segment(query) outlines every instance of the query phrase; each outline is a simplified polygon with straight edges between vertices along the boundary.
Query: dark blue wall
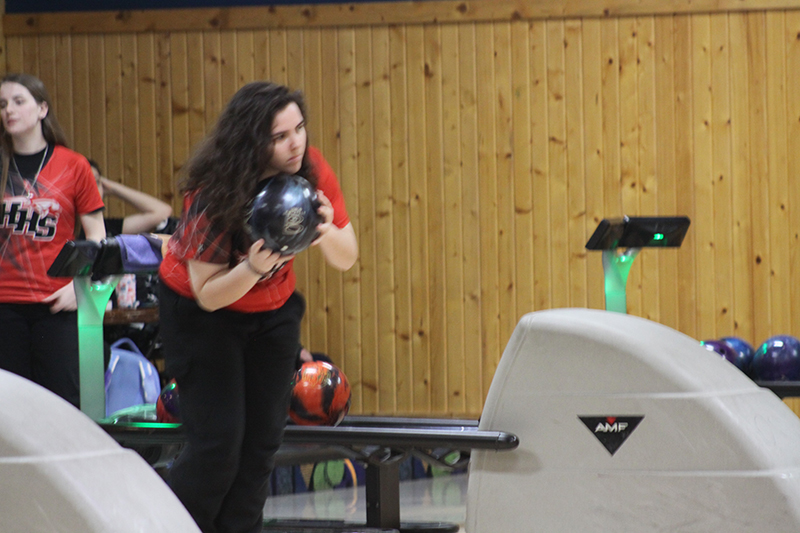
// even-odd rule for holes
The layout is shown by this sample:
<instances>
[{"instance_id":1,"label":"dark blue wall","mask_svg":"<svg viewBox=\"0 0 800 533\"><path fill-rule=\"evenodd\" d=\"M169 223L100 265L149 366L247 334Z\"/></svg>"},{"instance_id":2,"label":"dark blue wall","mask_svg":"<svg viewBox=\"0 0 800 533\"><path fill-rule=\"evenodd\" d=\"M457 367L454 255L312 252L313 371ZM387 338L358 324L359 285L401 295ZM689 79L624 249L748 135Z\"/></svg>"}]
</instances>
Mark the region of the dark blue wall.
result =
<instances>
[{"instance_id":1,"label":"dark blue wall","mask_svg":"<svg viewBox=\"0 0 800 533\"><path fill-rule=\"evenodd\" d=\"M88 11L158 9L188 8L199 7L223 7L269 5L313 4L342 3L361 3L375 0L233 0L227 1L223 0L6 0L6 13L58 12L63 11Z\"/></svg>"}]
</instances>

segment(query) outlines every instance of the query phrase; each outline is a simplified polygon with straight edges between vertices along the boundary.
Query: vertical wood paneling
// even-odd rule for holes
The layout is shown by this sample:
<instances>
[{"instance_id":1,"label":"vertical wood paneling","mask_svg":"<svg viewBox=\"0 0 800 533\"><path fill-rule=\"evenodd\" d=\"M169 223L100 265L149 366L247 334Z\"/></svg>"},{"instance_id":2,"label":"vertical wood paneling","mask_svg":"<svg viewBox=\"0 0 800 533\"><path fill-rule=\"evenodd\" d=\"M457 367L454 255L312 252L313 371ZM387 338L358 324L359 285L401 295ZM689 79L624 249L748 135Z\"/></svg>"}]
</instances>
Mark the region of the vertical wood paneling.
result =
<instances>
[{"instance_id":1,"label":"vertical wood paneling","mask_svg":"<svg viewBox=\"0 0 800 533\"><path fill-rule=\"evenodd\" d=\"M24 71L23 60L23 37L7 37L5 48L6 52L5 56L6 62L5 68L7 73L16 73Z\"/></svg>"},{"instance_id":2,"label":"vertical wood paneling","mask_svg":"<svg viewBox=\"0 0 800 533\"><path fill-rule=\"evenodd\" d=\"M800 296L800 268L797 263L800 258L800 200L800 187L796 186L797 178L800 174L800 37L800 12L787 12L782 38L786 51L786 80L787 162L787 172L790 184L788 196L789 222L789 229L786 233L790 261L789 282L790 312L791 319L796 321L800 308L798 304ZM800 413L800 398L788 398L784 400L795 413Z\"/></svg>"},{"instance_id":3,"label":"vertical wood paneling","mask_svg":"<svg viewBox=\"0 0 800 533\"><path fill-rule=\"evenodd\" d=\"M674 37L673 41L675 62L674 81L674 96L676 136L675 141L675 163L676 213L695 219L693 145L694 131L692 70L692 44L691 17L676 16L673 25ZM688 233L679 252L677 276L678 286L678 328L691 336L697 338L697 324L695 252L695 242L699 237L696 226Z\"/></svg>"},{"instance_id":4,"label":"vertical wood paneling","mask_svg":"<svg viewBox=\"0 0 800 533\"><path fill-rule=\"evenodd\" d=\"M372 75L370 83L373 93L372 139L373 165L371 171L374 184L374 207L367 206L374 211L375 225L377 342L376 346L378 402L377 411L391 413L397 410L396 385L398 378L397 373L395 315L394 258L393 251L394 247L393 236L394 216L391 179L393 167L392 154L393 139L392 110L390 39L388 27L372 28Z\"/></svg>"},{"instance_id":5,"label":"vertical wood paneling","mask_svg":"<svg viewBox=\"0 0 800 533\"><path fill-rule=\"evenodd\" d=\"M75 88L71 105L74 117L73 135L70 141L73 149L91 158L90 133L90 123L88 119L92 114L92 106L88 89L89 83L88 46L88 39L86 35L77 35L72 37L72 46L71 55L73 64L72 73L72 81ZM144 115L150 110L143 109ZM151 114L151 119L155 118Z\"/></svg>"},{"instance_id":6,"label":"vertical wood paneling","mask_svg":"<svg viewBox=\"0 0 800 533\"><path fill-rule=\"evenodd\" d=\"M286 32L286 40L287 52L286 56L287 66L287 83L290 87L297 88L302 88L304 85L304 78L303 35L303 30L294 29Z\"/></svg>"},{"instance_id":7,"label":"vertical wood paneling","mask_svg":"<svg viewBox=\"0 0 800 533\"><path fill-rule=\"evenodd\" d=\"M657 169L657 214L665 216L680 215L677 207L676 166L675 143L676 138L675 97L674 81L675 72L674 35L674 21L672 17L658 17L655 21L655 121L657 125L655 143L655 158ZM659 265L661 269L659 279L659 321L667 326L678 329L678 255L679 251L671 250L659 250Z\"/></svg>"},{"instance_id":8,"label":"vertical wood paneling","mask_svg":"<svg viewBox=\"0 0 800 533\"><path fill-rule=\"evenodd\" d=\"M356 193L343 183L345 176L341 173L340 152L340 99L338 95L339 48L338 43L338 31L331 29L320 30L320 50L319 83L320 91L317 100L320 105L316 112L320 119L320 128L316 134L325 157L339 175L345 197L350 211L358 205L352 205L357 199ZM339 361L345 362L346 353L343 334L344 322L342 302L341 275L330 273L328 269L320 268L312 284L316 289L309 295L312 299L310 306L315 313L319 310L324 310L324 314L316 321L323 324L322 330L314 329L317 337L312 336L314 349L325 350ZM359 350L357 345L353 350Z\"/></svg>"},{"instance_id":9,"label":"vertical wood paneling","mask_svg":"<svg viewBox=\"0 0 800 533\"><path fill-rule=\"evenodd\" d=\"M123 113L122 88L123 83L130 82L123 77L123 70L121 62L121 39L119 35L107 35L104 41L105 55L104 53L105 89L104 99L105 103L106 125L105 137L106 145L106 158L104 171L107 177L116 181L124 181L125 175L123 165L122 147L123 143ZM106 204L108 213L118 213L120 217L125 215L124 206L121 201L115 198L108 198ZM135 143L138 139L130 139Z\"/></svg>"},{"instance_id":10,"label":"vertical wood paneling","mask_svg":"<svg viewBox=\"0 0 800 533\"><path fill-rule=\"evenodd\" d=\"M503 339L509 338L519 319L516 309L515 259L516 251L514 243L515 216L514 191L513 140L512 118L514 113L512 98L511 29L508 23L496 23L494 30L494 76L495 106L496 111L494 129L496 131L495 144L497 211L497 251L499 328L498 333L500 341L497 351L485 355L491 365L483 370L493 374L502 353L504 345Z\"/></svg>"},{"instance_id":11,"label":"vertical wood paneling","mask_svg":"<svg viewBox=\"0 0 800 533\"><path fill-rule=\"evenodd\" d=\"M637 79L638 131L637 149L639 210L639 214L659 214L657 193L658 171L656 160L655 86L656 82L655 30L653 17L638 17L636 23L636 45L637 49L636 62ZM659 292L655 289L660 283L660 265L663 258L661 251L654 253L644 253L638 260L641 273L641 316L659 322Z\"/></svg>"},{"instance_id":12,"label":"vertical wood paneling","mask_svg":"<svg viewBox=\"0 0 800 533\"><path fill-rule=\"evenodd\" d=\"M356 86L356 55L354 30L350 29L343 29L338 32L338 98L339 102L338 119L340 136L339 145L339 176L344 190L350 193L347 197L349 214L355 228L360 232L361 228L361 209L358 169L358 144ZM336 276L328 276L328 290L333 293L341 292L341 308L344 312L344 321L341 325L341 329L328 328L329 338L333 346L340 345L344 356L344 368L348 376L352 376L353 386L353 406L358 410L363 408L365 387L374 386L374 382L368 382L369 376L364 377L362 354L364 348L359 329L362 323L359 319L361 315L360 288L361 270L365 268L372 268L369 259L370 248L368 243L364 243L368 252L363 251L355 267L345 274L346 283L341 285L341 278ZM363 326L369 333L374 332L374 308L370 308L371 314L363 322ZM374 397L370 391L367 398L372 401Z\"/></svg>"},{"instance_id":13,"label":"vertical wood paneling","mask_svg":"<svg viewBox=\"0 0 800 533\"><path fill-rule=\"evenodd\" d=\"M756 345L774 333L800 334L800 250L800 42L800 14L795 10L762 12L384 25L350 27L43 35L5 38L5 69L38 74L50 90L54 109L73 147L98 161L109 177L170 201L180 213L179 170L235 91L250 80L267 79L305 91L310 138L336 170L360 244L358 265L344 274L327 267L317 248L297 257L298 287L309 302L301 339L311 350L326 352L343 367L353 386L353 413L479 415L500 356L520 316L533 310L571 306L604 308L602 257L583 248L601 219L629 215L688 215L693 223L681 249L643 249L628 279L628 310L701 339L736 334ZM121 217L129 208L109 198L108 214Z\"/></svg>"},{"instance_id":14,"label":"vertical wood paneling","mask_svg":"<svg viewBox=\"0 0 800 533\"><path fill-rule=\"evenodd\" d=\"M74 109L72 105L73 97L73 78L71 44L72 37L68 35L60 35L55 37L55 73L56 79L49 85L55 88L55 95L51 94L56 109L59 122L67 138L69 144L73 143L74 135L73 131L74 117Z\"/></svg>"},{"instance_id":15,"label":"vertical wood paneling","mask_svg":"<svg viewBox=\"0 0 800 533\"><path fill-rule=\"evenodd\" d=\"M586 183L583 159L584 154L583 121L582 38L582 25L580 21L565 21L565 79L566 125L567 187L568 245L569 307L587 307L586 249Z\"/></svg>"},{"instance_id":16,"label":"vertical wood paneling","mask_svg":"<svg viewBox=\"0 0 800 533\"><path fill-rule=\"evenodd\" d=\"M188 58L187 41L187 35L173 33L169 35L171 55L170 62L170 81L172 88L172 94L170 102L173 154L172 170L176 178L175 183L179 184L180 170L188 158L192 144L189 134L189 126L190 106L188 85L189 81L187 63ZM177 187L172 199L173 212L180 215L182 208L182 198Z\"/></svg>"},{"instance_id":17,"label":"vertical wood paneling","mask_svg":"<svg viewBox=\"0 0 800 533\"><path fill-rule=\"evenodd\" d=\"M714 178L712 174L712 157L699 157L699 154L712 154L711 59L710 52L710 18L706 15L691 18L691 72L693 105L692 124L693 140L691 148L694 155L692 168L696 208L694 218L696 225L695 229L697 297L697 306L707 309L714 309L715 256L713 252L715 244L714 225L715 208L714 197ZM697 336L701 339L715 338L715 318L713 313L697 313Z\"/></svg>"},{"instance_id":18,"label":"vertical wood paneling","mask_svg":"<svg viewBox=\"0 0 800 533\"><path fill-rule=\"evenodd\" d=\"M87 43L88 63L88 74L87 85L80 89L87 94L91 105L89 114L82 119L88 124L90 132L90 140L87 155L98 163L107 176L108 169L107 164L107 150L106 133L107 111L105 105L105 88L106 84L105 61L105 38L101 35L90 35ZM168 187L172 188L172 179Z\"/></svg>"},{"instance_id":19,"label":"vertical wood paneling","mask_svg":"<svg viewBox=\"0 0 800 533\"><path fill-rule=\"evenodd\" d=\"M172 94L173 90L170 72L172 68L171 55L171 41L168 33L158 33L155 38L156 51L155 78L154 82L156 106L156 117L155 128L157 161L156 188L159 198L168 203L172 203L174 197L179 195L173 189L174 176L173 125L171 118L172 108Z\"/></svg>"},{"instance_id":20,"label":"vertical wood paneling","mask_svg":"<svg viewBox=\"0 0 800 533\"><path fill-rule=\"evenodd\" d=\"M733 244L731 252L734 277L733 307L734 327L737 335L753 342L757 342L753 320L754 297L752 280L754 264L752 249L752 218L750 190L751 175L749 165L750 141L749 92L749 76L747 14L729 14L730 39L731 94L732 154L731 169L733 217Z\"/></svg>"},{"instance_id":21,"label":"vertical wood paneling","mask_svg":"<svg viewBox=\"0 0 800 533\"><path fill-rule=\"evenodd\" d=\"M271 30L269 33L269 72L267 79L279 83L284 84L288 83L286 37L286 30Z\"/></svg>"},{"instance_id":22,"label":"vertical wood paneling","mask_svg":"<svg viewBox=\"0 0 800 533\"><path fill-rule=\"evenodd\" d=\"M324 291L320 289L321 277L318 275L321 255L317 249L308 254L302 254L295 260L298 276L298 291L306 297L306 311L301 328L301 343L310 350L317 352L326 352L325 343L325 314ZM320 148L319 134L325 129L319 112L322 108L321 97L322 99L320 61L320 32L316 30L308 30L303 33L302 44L302 56L304 60L300 66L303 70L303 83L301 89L304 93L306 108L306 127L309 143ZM253 68L252 52L246 52L237 45L238 76L245 77L252 76ZM252 43L252 35L245 37L246 50Z\"/></svg>"},{"instance_id":23,"label":"vertical wood paneling","mask_svg":"<svg viewBox=\"0 0 800 533\"><path fill-rule=\"evenodd\" d=\"M406 30L401 26L391 26L389 30L389 74L391 137L391 174L392 222L391 235L393 246L391 258L393 266L393 276L390 280L394 296L394 313L396 389L395 398L397 412L413 413L414 402L413 355L413 340L416 336L412 320L412 297L411 280L412 262L410 244L411 219L410 215L408 139L407 94ZM378 180L386 179L379 175Z\"/></svg>"},{"instance_id":24,"label":"vertical wood paneling","mask_svg":"<svg viewBox=\"0 0 800 533\"><path fill-rule=\"evenodd\" d=\"M459 26L459 105L461 186L460 217L463 238L464 332L463 340L465 373L464 381L466 401L465 408L467 413L480 413L484 398L482 355L481 307L481 295L480 270L475 266L480 256L479 214L480 210L480 175L478 167L478 151L477 70L475 60L477 42L475 24ZM533 282L532 262L525 266L530 269L530 284ZM524 92L518 96L527 102L529 92ZM531 119L526 115L521 118L526 124ZM527 32L527 24L523 24L522 32ZM527 63L521 67L527 72Z\"/></svg>"},{"instance_id":25,"label":"vertical wood paneling","mask_svg":"<svg viewBox=\"0 0 800 533\"><path fill-rule=\"evenodd\" d=\"M237 71L238 65L236 35L233 31L222 31L219 35L219 58L220 82L221 89L220 96L220 109L224 107L230 99L241 86L238 80L238 75ZM296 68L297 69L301 68L302 62L298 62ZM297 80L296 87L300 84L302 80Z\"/></svg>"},{"instance_id":26,"label":"vertical wood paneling","mask_svg":"<svg viewBox=\"0 0 800 533\"><path fill-rule=\"evenodd\" d=\"M206 90L214 92L216 88L213 84L206 89L204 82L205 78L206 59L204 54L205 46L202 32L187 32L186 38L187 76L188 100L188 127L189 153L204 138L208 121L212 120L211 114L206 115L205 100Z\"/></svg>"},{"instance_id":27,"label":"vertical wood paneling","mask_svg":"<svg viewBox=\"0 0 800 533\"><path fill-rule=\"evenodd\" d=\"M122 173L119 175L124 183L130 183L136 189L141 188L140 178L140 147L143 139L139 136L139 116L137 112L137 104L140 104L137 77L137 66L140 62L135 35L125 34L120 37L120 67L122 81L121 86L121 99L123 103L131 103L135 105L122 105L122 130L121 143L119 149L122 156ZM123 203L125 215L132 213L132 206Z\"/></svg>"},{"instance_id":28,"label":"vertical wood paneling","mask_svg":"<svg viewBox=\"0 0 800 533\"><path fill-rule=\"evenodd\" d=\"M766 113L767 137L766 141L767 169L769 180L768 212L764 215L769 222L770 256L770 305L771 317L768 334L782 334L791 330L792 324L790 294L783 285L775 280L790 279L790 231L789 176L787 172L787 124L785 120L787 110L786 91L786 45L784 41L784 12L770 12L765 14L766 46L766 74L768 81L766 89ZM796 175L791 177L796 181L800 181L800 176Z\"/></svg>"},{"instance_id":29,"label":"vertical wood paneling","mask_svg":"<svg viewBox=\"0 0 800 533\"><path fill-rule=\"evenodd\" d=\"M711 86L712 120L711 130L712 140L712 165L711 178L713 183L714 205L714 293L715 303L713 307L714 326L717 336L730 336L735 334L733 315L733 272L732 263L729 259L733 244L732 240L733 222L731 164L731 141L730 70L729 66L730 56L728 17L724 14L711 15Z\"/></svg>"},{"instance_id":30,"label":"vertical wood paneling","mask_svg":"<svg viewBox=\"0 0 800 533\"><path fill-rule=\"evenodd\" d=\"M372 66L372 30L368 27L359 27L353 31L354 69L353 73L355 108L353 116L355 120L355 151L352 156L358 192L357 221L361 260L359 288L361 327L361 348L360 355L363 409L369 412L378 411L378 362L381 355L378 348L377 269L376 234L376 202L373 141L375 133L373 121Z\"/></svg>"},{"instance_id":31,"label":"vertical wood paneling","mask_svg":"<svg viewBox=\"0 0 800 533\"><path fill-rule=\"evenodd\" d=\"M22 46L20 66L19 72L26 72L38 76L40 75L39 68L39 45L40 37L34 36L27 37L23 37L21 40L23 44ZM50 87L58 87L54 84L54 80L50 80ZM67 36L62 38L70 39ZM47 76L48 72L44 74Z\"/></svg>"},{"instance_id":32,"label":"vertical wood paneling","mask_svg":"<svg viewBox=\"0 0 800 533\"><path fill-rule=\"evenodd\" d=\"M255 80L255 62L254 31L240 31L235 33L236 69L236 84L237 88L242 86Z\"/></svg>"},{"instance_id":33,"label":"vertical wood paneling","mask_svg":"<svg viewBox=\"0 0 800 533\"><path fill-rule=\"evenodd\" d=\"M263 30L253 31L254 61L254 80L266 80L270 79L270 49L269 40L270 32ZM330 32L335 33L332 29Z\"/></svg>"},{"instance_id":34,"label":"vertical wood paneling","mask_svg":"<svg viewBox=\"0 0 800 533\"><path fill-rule=\"evenodd\" d=\"M465 408L465 393L464 376L466 367L464 357L464 269L469 267L463 252L463 230L461 216L462 207L461 196L462 187L461 164L459 92L459 29L457 25L444 25L441 30L442 139L443 183L442 187L444 271L443 279L444 295L444 315L446 319L446 374L447 406L450 411L463 412Z\"/></svg>"},{"instance_id":35,"label":"vertical wood paneling","mask_svg":"<svg viewBox=\"0 0 800 533\"><path fill-rule=\"evenodd\" d=\"M429 360L430 374L430 408L437 413L447 409L447 369L448 357L446 341L447 322L445 314L445 276L444 231L445 225L443 205L444 190L443 174L442 77L441 35L439 26L432 25L424 27L424 94L426 109L425 121L426 137L426 171L424 176L426 191L428 266L428 283L430 287L428 295L428 303L430 310L430 344L431 356Z\"/></svg>"},{"instance_id":36,"label":"vertical wood paneling","mask_svg":"<svg viewBox=\"0 0 800 533\"><path fill-rule=\"evenodd\" d=\"M546 33L547 22L536 21L531 23L529 36L531 91L530 95L533 175L532 179L533 209L533 256L534 278L534 310L551 308L551 256L550 217L549 186L550 164L548 156L549 150L548 115L548 83ZM491 375L484 376L484 383L491 381Z\"/></svg>"},{"instance_id":37,"label":"vertical wood paneling","mask_svg":"<svg viewBox=\"0 0 800 533\"><path fill-rule=\"evenodd\" d=\"M516 309L519 316L534 311L533 209L534 193L532 187L533 179L531 121L531 93L529 23L525 21L518 21L511 24L511 71L511 95L512 121L510 125L513 141L511 149L513 165L514 209L515 281Z\"/></svg>"},{"instance_id":38,"label":"vertical wood paneling","mask_svg":"<svg viewBox=\"0 0 800 533\"><path fill-rule=\"evenodd\" d=\"M624 214L621 202L620 179L620 129L619 74L618 21L614 19L601 21L600 45L602 66L601 76L603 125L603 182L604 218L620 217Z\"/></svg>"},{"instance_id":39,"label":"vertical wood paneling","mask_svg":"<svg viewBox=\"0 0 800 533\"><path fill-rule=\"evenodd\" d=\"M600 22L596 19L582 21L582 65L583 119L584 123L583 136L585 176L586 216L583 239L587 240L602 219L609 215L604 208L604 191L603 172L604 168L602 82L602 56L600 48L601 33ZM587 253L587 282L588 287L587 302L589 308L601 309L605 307L603 284L597 280L603 280L602 264L597 252Z\"/></svg>"},{"instance_id":40,"label":"vertical wood paneling","mask_svg":"<svg viewBox=\"0 0 800 533\"><path fill-rule=\"evenodd\" d=\"M497 169L494 158L496 144L495 135L495 88L494 55L492 47L476 46L476 63L477 89L476 93L478 138L477 150L478 156L478 170L480 261L473 264L480 270L481 304L481 327L482 350L481 354L483 395L488 392L495 366L496 353L500 353L504 345L499 338L499 283L497 227ZM476 27L476 43L489 43L494 41L494 27L487 23L478 23Z\"/></svg>"},{"instance_id":41,"label":"vertical wood paneling","mask_svg":"<svg viewBox=\"0 0 800 533\"><path fill-rule=\"evenodd\" d=\"M306 68L306 81L311 99L308 103L317 105L310 111L311 117L309 132L319 145L324 155L335 171L339 173L339 100L336 95L336 88L338 81L338 45L336 39L336 33L332 30L322 30L318 33L316 50L311 46L306 51L307 58L320 57L317 69ZM342 301L341 284L336 292L328 290L326 272L320 265L319 258L320 254L311 254L318 260L313 262L309 272L308 304L306 313L309 318L310 339L311 345L315 350L325 351L344 364L345 358L345 350L342 328ZM351 191L344 189L344 196L349 201L352 195ZM338 323L339 335L333 335Z\"/></svg>"},{"instance_id":42,"label":"vertical wood paneling","mask_svg":"<svg viewBox=\"0 0 800 533\"><path fill-rule=\"evenodd\" d=\"M796 36L800 35L800 12L787 12L783 37L787 50L786 55L787 77L786 88L787 111L786 118L788 123L787 132L787 172L790 180L789 201L789 216L788 245L790 253L790 260L789 291L791 303L791 318L796 324L800 313L800 188L797 184L800 173L800 39ZM791 329L796 335L796 330Z\"/></svg>"},{"instance_id":43,"label":"vertical wood paneling","mask_svg":"<svg viewBox=\"0 0 800 533\"><path fill-rule=\"evenodd\" d=\"M212 128L216 120L222 105L221 84L221 69L220 36L218 31L202 32L202 47L203 60L202 64L203 90L203 118L206 132Z\"/></svg>"},{"instance_id":44,"label":"vertical wood paneling","mask_svg":"<svg viewBox=\"0 0 800 533\"><path fill-rule=\"evenodd\" d=\"M567 152L566 107L565 96L564 21L557 20L546 22L547 100L548 158L549 166L548 202L552 207L550 211L551 285L551 306L556 307L569 307L569 278L566 266L569 262L569 235L567 191Z\"/></svg>"},{"instance_id":45,"label":"vertical wood paneling","mask_svg":"<svg viewBox=\"0 0 800 533\"><path fill-rule=\"evenodd\" d=\"M56 64L56 42L57 36L51 35L44 35L37 38L35 60L36 58L36 65L31 67L37 71L33 74L39 77L48 89L51 98L55 106L59 92L58 82L61 81L61 84L71 83L71 77L59 81ZM25 70L25 72L31 73L31 71Z\"/></svg>"},{"instance_id":46,"label":"vertical wood paneling","mask_svg":"<svg viewBox=\"0 0 800 533\"><path fill-rule=\"evenodd\" d=\"M138 121L139 153L137 158L138 168L137 172L139 179L138 189L156 197L159 197L158 182L158 174L159 170L156 122L157 111L156 88L156 55L155 36L151 34L143 34L136 37L137 60L134 74L137 81L137 101L139 112ZM135 183L133 179L128 181Z\"/></svg>"},{"instance_id":47,"label":"vertical wood paneling","mask_svg":"<svg viewBox=\"0 0 800 533\"><path fill-rule=\"evenodd\" d=\"M635 18L625 18L619 20L617 27L618 51L617 61L619 100L618 108L619 118L619 174L618 178L619 200L623 213L630 216L641 214L639 204L641 188L638 171L639 141L638 70L637 31ZM629 275L627 289L627 304L628 312L641 317L642 310L641 260L634 262Z\"/></svg>"},{"instance_id":48,"label":"vertical wood paneling","mask_svg":"<svg viewBox=\"0 0 800 533\"><path fill-rule=\"evenodd\" d=\"M770 272L771 268L770 239L769 231L770 223L770 183L767 140L769 136L766 113L767 90L765 77L767 73L765 13L747 13L748 51L747 56L749 61L747 85L749 89L749 176L752 225L752 252L753 270L752 287L753 291L754 331L756 342L765 339L772 334L772 314Z\"/></svg>"},{"instance_id":49,"label":"vertical wood paneling","mask_svg":"<svg viewBox=\"0 0 800 533\"><path fill-rule=\"evenodd\" d=\"M408 137L408 154L410 214L409 232L410 240L412 318L412 379L414 412L430 412L430 358L445 355L432 353L430 347L430 338L433 333L430 327L429 289L427 235L427 195L426 178L427 144L425 118L428 114L425 104L424 81L426 74L424 48L424 31L422 26L410 25L406 31L407 89Z\"/></svg>"}]
</instances>

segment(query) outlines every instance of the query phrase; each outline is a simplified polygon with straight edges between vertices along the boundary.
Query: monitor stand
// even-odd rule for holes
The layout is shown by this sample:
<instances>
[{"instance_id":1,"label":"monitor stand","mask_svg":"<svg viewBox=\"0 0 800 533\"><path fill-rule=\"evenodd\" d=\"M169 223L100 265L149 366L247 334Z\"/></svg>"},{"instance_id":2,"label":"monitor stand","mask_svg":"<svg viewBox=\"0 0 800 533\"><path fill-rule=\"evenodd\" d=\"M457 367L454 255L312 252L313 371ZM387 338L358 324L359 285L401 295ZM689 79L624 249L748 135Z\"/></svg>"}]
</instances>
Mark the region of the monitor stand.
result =
<instances>
[{"instance_id":1,"label":"monitor stand","mask_svg":"<svg viewBox=\"0 0 800 533\"><path fill-rule=\"evenodd\" d=\"M634 260L641 249L639 248L628 248L623 251L619 249L607 250L603 250L602 255L602 259L604 275L605 306L607 311L613 311L623 313L627 313L627 307L626 286L629 273Z\"/></svg>"},{"instance_id":2,"label":"monitor stand","mask_svg":"<svg viewBox=\"0 0 800 533\"><path fill-rule=\"evenodd\" d=\"M615 219L603 219L587 243L586 248L590 250L602 250L606 310L623 313L627 313L626 287L629 273L634 260L643 247L680 247L690 224L688 217L625 217Z\"/></svg>"},{"instance_id":3,"label":"monitor stand","mask_svg":"<svg viewBox=\"0 0 800 533\"><path fill-rule=\"evenodd\" d=\"M76 294L79 348L79 374L81 411L92 419L97 421L105 417L105 378L103 336L103 319L109 298L122 276L112 276L98 282L92 281L90 276L76 276L73 280Z\"/></svg>"}]
</instances>

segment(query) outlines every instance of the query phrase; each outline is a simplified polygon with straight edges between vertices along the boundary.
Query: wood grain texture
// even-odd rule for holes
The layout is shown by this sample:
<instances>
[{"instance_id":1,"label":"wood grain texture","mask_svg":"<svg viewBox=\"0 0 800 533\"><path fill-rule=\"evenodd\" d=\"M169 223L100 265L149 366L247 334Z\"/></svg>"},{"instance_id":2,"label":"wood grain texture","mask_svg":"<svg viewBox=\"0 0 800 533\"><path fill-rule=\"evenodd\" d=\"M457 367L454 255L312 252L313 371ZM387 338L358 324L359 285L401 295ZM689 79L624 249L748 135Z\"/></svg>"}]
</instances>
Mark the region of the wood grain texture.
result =
<instances>
[{"instance_id":1,"label":"wood grain texture","mask_svg":"<svg viewBox=\"0 0 800 533\"><path fill-rule=\"evenodd\" d=\"M35 35L47 33L83 33L171 31L234 30L261 28L320 27L425 23L429 24L452 23L593 17L614 18L627 16L705 13L716 12L778 10L797 8L796 0L637 0L604 0L600 2L587 0L445 0L441 1L413 1L293 5L276 5L257 7L210 8L6 14L3 21L5 35Z\"/></svg>"},{"instance_id":2,"label":"wood grain texture","mask_svg":"<svg viewBox=\"0 0 800 533\"><path fill-rule=\"evenodd\" d=\"M407 13L393 13L400 3L363 5L339 18L322 25L320 5L303 24L294 8L277 8L269 24L244 24L243 11L233 8L213 26L203 25L210 11L192 12L184 28L168 28L134 15L106 25L103 32L73 27L67 15L58 30L42 31L47 18L36 18L38 31L8 32L10 17L5 17L4 69L40 75L51 92L53 108L74 147L98 161L108 176L165 199L180 213L180 170L234 91L251 80L272 79L304 91L311 138L337 172L361 249L357 266L344 274L328 268L315 248L297 258L298 288L309 302L301 337L309 349L328 353L345 371L353 386L353 413L478 416L504 348L521 315L537 310L568 306L605 308L601 256L583 248L601 219L629 215L688 215L693 223L681 249L642 250L628 282L628 312L663 323L699 340L735 334L756 345L772 334L800 334L800 180L800 10L774 3L700 4L607 4L608 13L579 12L577 3L464 2L464 11L434 19L445 2L406 2ZM110 200L107 214L122 217L129 208ZM110 21L105 14L88 16L95 25Z\"/></svg>"}]
</instances>

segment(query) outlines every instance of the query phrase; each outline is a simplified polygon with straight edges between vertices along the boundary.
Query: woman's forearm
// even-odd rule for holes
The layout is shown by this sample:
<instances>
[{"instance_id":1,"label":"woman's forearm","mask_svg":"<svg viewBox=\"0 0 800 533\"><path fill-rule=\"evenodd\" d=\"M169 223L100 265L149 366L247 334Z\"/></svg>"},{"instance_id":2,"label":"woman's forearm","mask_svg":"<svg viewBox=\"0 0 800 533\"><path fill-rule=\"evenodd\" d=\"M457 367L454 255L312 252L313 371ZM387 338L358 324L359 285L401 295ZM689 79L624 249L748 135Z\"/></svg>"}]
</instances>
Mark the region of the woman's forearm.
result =
<instances>
[{"instance_id":1,"label":"woman's forearm","mask_svg":"<svg viewBox=\"0 0 800 533\"><path fill-rule=\"evenodd\" d=\"M358 257L358 244L352 224L348 223L344 228L337 228L335 227L326 234L324 239L320 241L319 245L327 263L338 270L345 271L352 267L355 263Z\"/></svg>"}]
</instances>

